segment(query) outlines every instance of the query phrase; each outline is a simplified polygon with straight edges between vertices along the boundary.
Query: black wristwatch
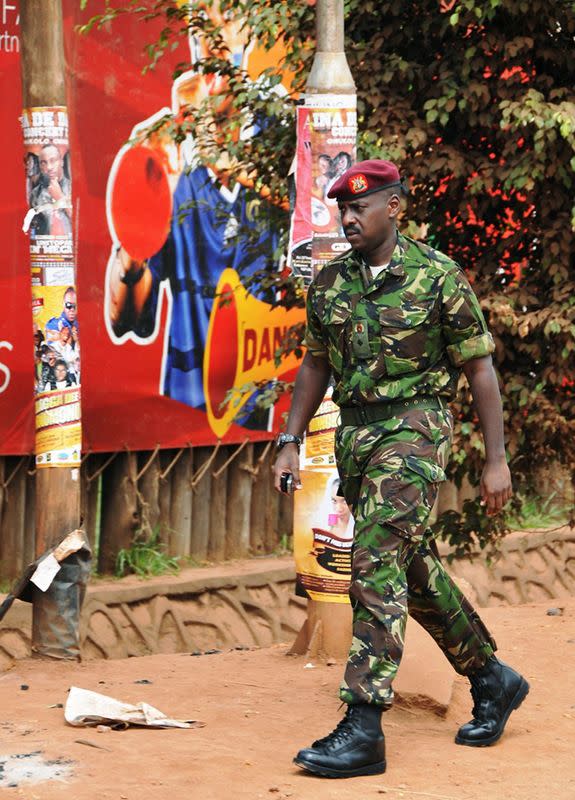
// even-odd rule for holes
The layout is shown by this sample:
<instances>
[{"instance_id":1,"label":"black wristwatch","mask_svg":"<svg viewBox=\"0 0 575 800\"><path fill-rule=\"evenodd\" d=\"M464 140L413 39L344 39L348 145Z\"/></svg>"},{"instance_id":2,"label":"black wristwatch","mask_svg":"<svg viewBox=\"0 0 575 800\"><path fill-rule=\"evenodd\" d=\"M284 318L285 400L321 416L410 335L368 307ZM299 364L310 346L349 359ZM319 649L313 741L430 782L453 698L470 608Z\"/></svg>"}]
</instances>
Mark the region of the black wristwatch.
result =
<instances>
[{"instance_id":1,"label":"black wristwatch","mask_svg":"<svg viewBox=\"0 0 575 800\"><path fill-rule=\"evenodd\" d=\"M277 450L281 450L286 444L291 443L295 443L299 452L301 446L302 440L299 436L293 434L285 433L279 433L276 442L276 446Z\"/></svg>"}]
</instances>

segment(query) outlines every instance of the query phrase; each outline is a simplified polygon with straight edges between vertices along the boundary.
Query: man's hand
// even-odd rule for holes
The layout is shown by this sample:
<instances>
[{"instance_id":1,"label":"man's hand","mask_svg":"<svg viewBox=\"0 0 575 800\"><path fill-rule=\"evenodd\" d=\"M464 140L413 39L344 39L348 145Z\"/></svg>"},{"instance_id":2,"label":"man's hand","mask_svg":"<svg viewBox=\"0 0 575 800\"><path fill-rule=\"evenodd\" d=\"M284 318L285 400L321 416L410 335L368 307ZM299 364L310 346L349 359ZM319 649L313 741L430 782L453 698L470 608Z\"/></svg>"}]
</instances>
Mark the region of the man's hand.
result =
<instances>
[{"instance_id":1,"label":"man's hand","mask_svg":"<svg viewBox=\"0 0 575 800\"><path fill-rule=\"evenodd\" d=\"M485 464L482 474L480 485L482 504L487 506L487 513L490 515L496 514L501 511L512 495L512 487L510 471L505 460L502 459L498 462Z\"/></svg>"},{"instance_id":2,"label":"man's hand","mask_svg":"<svg viewBox=\"0 0 575 800\"><path fill-rule=\"evenodd\" d=\"M476 411L478 415L485 445L486 459L480 484L482 504L486 506L489 516L498 513L512 496L512 489L510 472L506 462L504 442L503 417L500 393L495 372L490 355L465 362L463 369L470 386Z\"/></svg>"},{"instance_id":3,"label":"man's hand","mask_svg":"<svg viewBox=\"0 0 575 800\"><path fill-rule=\"evenodd\" d=\"M65 196L56 177L50 179L48 190L50 195L54 201L60 200Z\"/></svg>"},{"instance_id":4,"label":"man's hand","mask_svg":"<svg viewBox=\"0 0 575 800\"><path fill-rule=\"evenodd\" d=\"M138 261L131 257L127 250L121 245L116 248L111 258L111 267L108 287L109 295L109 303L108 310L109 318L115 333L121 330L125 321L124 316L125 310L129 309L130 328L133 327L139 318L151 293L153 280L151 272L146 261ZM124 282L128 276L132 276L133 281ZM131 297L131 304L127 303Z\"/></svg>"},{"instance_id":5,"label":"man's hand","mask_svg":"<svg viewBox=\"0 0 575 800\"><path fill-rule=\"evenodd\" d=\"M293 483L294 491L303 487L300 481L299 464L299 455L296 443L287 443L280 451L272 469L274 476L274 485L277 491L281 492L280 482L282 474L289 473L293 474Z\"/></svg>"},{"instance_id":6,"label":"man's hand","mask_svg":"<svg viewBox=\"0 0 575 800\"><path fill-rule=\"evenodd\" d=\"M327 359L314 357L308 350L297 373L286 432L302 437L311 419L319 406L325 395L331 373L331 368ZM274 475L274 484L277 491L281 491L280 485L281 475L290 472L293 476L293 484L295 489L302 488L299 469L299 453L297 445L292 442L288 442L282 447L272 468Z\"/></svg>"}]
</instances>

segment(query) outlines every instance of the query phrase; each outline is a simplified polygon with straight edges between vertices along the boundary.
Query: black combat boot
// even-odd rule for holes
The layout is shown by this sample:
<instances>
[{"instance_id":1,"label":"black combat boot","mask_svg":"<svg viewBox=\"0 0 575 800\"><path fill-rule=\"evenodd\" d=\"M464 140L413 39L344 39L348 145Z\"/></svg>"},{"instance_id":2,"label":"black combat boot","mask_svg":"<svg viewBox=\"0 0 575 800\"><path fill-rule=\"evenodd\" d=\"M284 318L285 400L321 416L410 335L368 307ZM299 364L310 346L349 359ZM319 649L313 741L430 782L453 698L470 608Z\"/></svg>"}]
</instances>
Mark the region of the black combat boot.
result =
<instances>
[{"instance_id":1,"label":"black combat boot","mask_svg":"<svg viewBox=\"0 0 575 800\"><path fill-rule=\"evenodd\" d=\"M473 719L461 727L456 735L455 742L459 744L478 747L492 745L500 738L511 712L519 707L529 691L529 684L521 675L507 665L499 661L495 656L491 657L481 669L468 676L471 683L471 692L474 702L473 711Z\"/></svg>"},{"instance_id":2,"label":"black combat boot","mask_svg":"<svg viewBox=\"0 0 575 800\"><path fill-rule=\"evenodd\" d=\"M386 768L385 753L385 740L381 728L382 707L366 704L348 705L345 716L329 735L313 743L311 747L301 750L294 759L294 763L309 771L322 776L334 778L341 778L384 773Z\"/></svg>"}]
</instances>

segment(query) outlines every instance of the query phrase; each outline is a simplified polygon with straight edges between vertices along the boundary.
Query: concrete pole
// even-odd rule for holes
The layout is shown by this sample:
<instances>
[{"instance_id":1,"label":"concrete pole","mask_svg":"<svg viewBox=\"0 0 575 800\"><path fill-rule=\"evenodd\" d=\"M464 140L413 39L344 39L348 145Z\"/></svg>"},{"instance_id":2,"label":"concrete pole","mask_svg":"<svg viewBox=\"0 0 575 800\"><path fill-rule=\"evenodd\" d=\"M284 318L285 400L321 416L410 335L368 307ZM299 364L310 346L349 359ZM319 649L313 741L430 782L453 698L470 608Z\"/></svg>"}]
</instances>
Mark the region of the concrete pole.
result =
<instances>
[{"instance_id":1,"label":"concrete pole","mask_svg":"<svg viewBox=\"0 0 575 800\"><path fill-rule=\"evenodd\" d=\"M67 108L67 101L61 0L20 0L21 47L21 66L24 109ZM85 552L70 557L63 562L60 571L46 593L34 588L33 611L32 649L35 655L66 659L79 658L79 614L86 574L89 569ZM80 509L79 452L76 465L38 466L36 473L36 553L37 557L54 547L69 533L80 526ZM37 277L33 283L33 294L39 295L45 286L39 286ZM37 426L36 455L39 451L38 432Z\"/></svg>"},{"instance_id":2,"label":"concrete pole","mask_svg":"<svg viewBox=\"0 0 575 800\"><path fill-rule=\"evenodd\" d=\"M316 0L316 51L306 86L306 99L329 105L330 96L350 95L349 105L355 107L355 85L344 50L344 11L343 0ZM343 659L347 656L351 642L351 630L352 616L350 603L319 602L308 598L307 618L291 649L294 654L306 654L310 657ZM312 159L317 156L312 147ZM317 96L322 95L321 101Z\"/></svg>"},{"instance_id":3,"label":"concrete pole","mask_svg":"<svg viewBox=\"0 0 575 800\"><path fill-rule=\"evenodd\" d=\"M316 51L306 86L306 94L355 94L356 88L346 57L344 49L344 23L343 0L316 0Z\"/></svg>"}]
</instances>

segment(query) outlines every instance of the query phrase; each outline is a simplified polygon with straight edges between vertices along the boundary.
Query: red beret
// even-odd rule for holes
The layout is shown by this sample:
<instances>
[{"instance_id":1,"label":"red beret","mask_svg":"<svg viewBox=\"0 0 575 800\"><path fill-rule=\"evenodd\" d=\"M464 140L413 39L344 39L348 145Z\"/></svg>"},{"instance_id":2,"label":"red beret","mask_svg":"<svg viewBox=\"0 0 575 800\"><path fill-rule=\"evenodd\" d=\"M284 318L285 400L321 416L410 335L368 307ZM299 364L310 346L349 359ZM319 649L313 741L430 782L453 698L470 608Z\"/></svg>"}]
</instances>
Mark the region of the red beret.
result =
<instances>
[{"instance_id":1,"label":"red beret","mask_svg":"<svg viewBox=\"0 0 575 800\"><path fill-rule=\"evenodd\" d=\"M390 187L401 185L400 175L396 166L389 161L376 159L357 162L339 177L332 185L327 193L327 197L342 200L352 200L360 196L365 196Z\"/></svg>"}]
</instances>

